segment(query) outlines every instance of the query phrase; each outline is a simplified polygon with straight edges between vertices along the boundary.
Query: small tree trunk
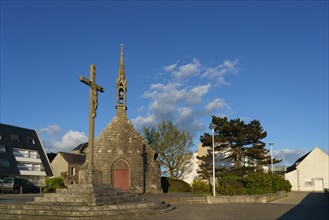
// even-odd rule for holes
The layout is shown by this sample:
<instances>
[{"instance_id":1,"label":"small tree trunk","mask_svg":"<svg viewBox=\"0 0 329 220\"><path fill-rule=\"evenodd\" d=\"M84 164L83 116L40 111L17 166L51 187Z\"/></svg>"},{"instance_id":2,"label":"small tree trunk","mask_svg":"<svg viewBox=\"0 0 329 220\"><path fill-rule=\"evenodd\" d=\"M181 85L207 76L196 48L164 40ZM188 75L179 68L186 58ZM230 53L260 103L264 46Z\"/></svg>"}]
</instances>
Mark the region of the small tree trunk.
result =
<instances>
[{"instance_id":1,"label":"small tree trunk","mask_svg":"<svg viewBox=\"0 0 329 220\"><path fill-rule=\"evenodd\" d=\"M174 169L171 167L169 167L169 173L170 177L174 177Z\"/></svg>"}]
</instances>

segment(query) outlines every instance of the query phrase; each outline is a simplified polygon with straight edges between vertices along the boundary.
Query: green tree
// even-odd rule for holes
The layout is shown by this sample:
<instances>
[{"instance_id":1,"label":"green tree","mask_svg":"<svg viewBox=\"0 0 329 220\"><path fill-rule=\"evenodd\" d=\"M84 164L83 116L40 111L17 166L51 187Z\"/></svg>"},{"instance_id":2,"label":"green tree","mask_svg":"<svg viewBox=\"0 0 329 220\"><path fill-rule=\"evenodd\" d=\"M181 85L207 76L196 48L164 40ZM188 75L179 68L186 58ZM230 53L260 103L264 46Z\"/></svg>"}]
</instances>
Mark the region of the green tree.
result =
<instances>
[{"instance_id":1,"label":"green tree","mask_svg":"<svg viewBox=\"0 0 329 220\"><path fill-rule=\"evenodd\" d=\"M177 128L172 122L168 121L162 121L155 127L152 126L148 127L143 127L143 136L148 142L151 145L156 149L158 155L157 159L161 168L163 175L169 175L169 177L179 178L183 178L187 174L191 172L191 165L190 161L192 157L191 149L193 145L192 137L189 132L184 131Z\"/></svg>"},{"instance_id":2,"label":"green tree","mask_svg":"<svg viewBox=\"0 0 329 220\"><path fill-rule=\"evenodd\" d=\"M264 143L260 141L268 135L263 129L260 122L258 120L254 120L247 124L243 121L239 119L235 119L229 120L225 117L212 116L212 123L216 125L214 134L215 138L215 151L222 151L225 149L229 152L224 159L225 161L233 163L234 166L222 168L220 173L221 175L228 174L232 174L240 176L263 169L263 165L267 165L270 164L270 157ZM209 168L212 167L212 162L209 167L209 160L212 155L209 155L198 158L204 162L201 168L200 174L205 177L209 176ZM204 147L205 146L212 146L212 136L208 133L204 133L200 139ZM273 162L277 163L281 161L274 158Z\"/></svg>"}]
</instances>

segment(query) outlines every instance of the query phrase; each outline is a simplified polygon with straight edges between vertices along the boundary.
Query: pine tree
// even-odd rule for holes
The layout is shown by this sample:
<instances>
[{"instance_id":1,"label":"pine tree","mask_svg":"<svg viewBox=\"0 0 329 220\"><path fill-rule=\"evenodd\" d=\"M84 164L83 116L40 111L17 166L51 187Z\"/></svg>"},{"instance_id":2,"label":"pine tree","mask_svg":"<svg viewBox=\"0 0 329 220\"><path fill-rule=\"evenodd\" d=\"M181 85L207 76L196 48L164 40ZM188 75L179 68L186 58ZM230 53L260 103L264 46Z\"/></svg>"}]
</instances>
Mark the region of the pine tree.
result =
<instances>
[{"instance_id":1,"label":"pine tree","mask_svg":"<svg viewBox=\"0 0 329 220\"><path fill-rule=\"evenodd\" d=\"M261 140L267 136L267 132L263 130L262 126L258 120L254 120L247 124L243 121L239 119L235 119L229 120L225 117L220 117L212 116L212 123L216 125L214 136L215 152L221 151L228 148L230 153L224 158L227 162L232 162L235 166L222 168L220 174L222 175L229 174L244 175L248 173L263 170L263 166L270 164L270 156L267 149L265 149L265 144ZM213 156L210 155L198 158L204 162L200 169L199 174L206 178L209 173L209 157ZM212 146L212 137L210 133L205 133L199 138L204 146ZM281 161L274 158L273 162L277 163ZM211 162L211 168L212 166L212 160Z\"/></svg>"}]
</instances>

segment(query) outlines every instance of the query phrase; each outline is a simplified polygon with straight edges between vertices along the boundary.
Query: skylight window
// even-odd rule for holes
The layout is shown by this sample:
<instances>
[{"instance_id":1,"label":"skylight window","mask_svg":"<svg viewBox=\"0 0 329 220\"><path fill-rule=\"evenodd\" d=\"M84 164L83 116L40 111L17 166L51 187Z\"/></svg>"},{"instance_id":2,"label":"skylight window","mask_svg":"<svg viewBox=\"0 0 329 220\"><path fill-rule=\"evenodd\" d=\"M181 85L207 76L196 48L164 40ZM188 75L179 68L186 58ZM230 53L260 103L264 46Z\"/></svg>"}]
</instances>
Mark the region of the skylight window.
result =
<instances>
[{"instance_id":1,"label":"skylight window","mask_svg":"<svg viewBox=\"0 0 329 220\"><path fill-rule=\"evenodd\" d=\"M6 150L5 145L0 145L0 153L6 153Z\"/></svg>"},{"instance_id":2,"label":"skylight window","mask_svg":"<svg viewBox=\"0 0 329 220\"><path fill-rule=\"evenodd\" d=\"M20 143L20 140L18 135L11 135L11 138L12 142L19 143Z\"/></svg>"},{"instance_id":3,"label":"skylight window","mask_svg":"<svg viewBox=\"0 0 329 220\"><path fill-rule=\"evenodd\" d=\"M35 144L35 142L34 138L28 137L27 140L29 144Z\"/></svg>"}]
</instances>

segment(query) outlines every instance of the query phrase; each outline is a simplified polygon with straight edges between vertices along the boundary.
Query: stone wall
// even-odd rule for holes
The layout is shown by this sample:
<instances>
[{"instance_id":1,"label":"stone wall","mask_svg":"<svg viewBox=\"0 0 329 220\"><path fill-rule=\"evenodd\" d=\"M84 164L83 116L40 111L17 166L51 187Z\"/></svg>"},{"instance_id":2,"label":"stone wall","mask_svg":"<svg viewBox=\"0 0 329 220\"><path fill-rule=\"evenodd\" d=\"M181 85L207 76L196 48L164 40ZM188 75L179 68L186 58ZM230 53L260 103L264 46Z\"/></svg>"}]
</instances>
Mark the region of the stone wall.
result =
<instances>
[{"instance_id":1,"label":"stone wall","mask_svg":"<svg viewBox=\"0 0 329 220\"><path fill-rule=\"evenodd\" d=\"M210 204L214 204L233 203L265 203L282 198L288 196L288 193L284 191L280 191L280 192L273 193L261 195L247 195L227 196L215 196L217 197L211 196L207 196L207 203Z\"/></svg>"}]
</instances>

